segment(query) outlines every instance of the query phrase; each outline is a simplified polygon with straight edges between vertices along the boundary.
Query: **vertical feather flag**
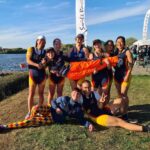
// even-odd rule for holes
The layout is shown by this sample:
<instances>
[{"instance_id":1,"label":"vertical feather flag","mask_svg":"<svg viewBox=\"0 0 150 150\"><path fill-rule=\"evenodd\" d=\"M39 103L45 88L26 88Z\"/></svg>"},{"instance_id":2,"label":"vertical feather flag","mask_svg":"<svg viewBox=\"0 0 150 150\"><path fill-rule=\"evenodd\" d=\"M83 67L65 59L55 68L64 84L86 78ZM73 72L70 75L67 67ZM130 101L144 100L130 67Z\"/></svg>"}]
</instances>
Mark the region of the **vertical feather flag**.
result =
<instances>
[{"instance_id":1,"label":"vertical feather flag","mask_svg":"<svg viewBox=\"0 0 150 150\"><path fill-rule=\"evenodd\" d=\"M84 34L85 38L85 46L87 46L87 28L85 22L85 0L76 0L76 35L82 33L80 34Z\"/></svg>"}]
</instances>

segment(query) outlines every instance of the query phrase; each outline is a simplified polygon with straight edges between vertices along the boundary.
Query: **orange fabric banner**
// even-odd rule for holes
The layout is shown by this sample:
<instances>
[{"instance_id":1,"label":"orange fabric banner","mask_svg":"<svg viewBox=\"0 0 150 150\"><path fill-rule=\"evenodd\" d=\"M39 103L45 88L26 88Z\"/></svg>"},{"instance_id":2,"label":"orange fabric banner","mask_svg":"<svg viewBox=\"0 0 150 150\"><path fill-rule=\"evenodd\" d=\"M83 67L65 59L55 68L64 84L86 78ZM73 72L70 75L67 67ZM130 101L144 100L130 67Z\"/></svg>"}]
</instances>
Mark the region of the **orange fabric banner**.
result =
<instances>
[{"instance_id":1,"label":"orange fabric banner","mask_svg":"<svg viewBox=\"0 0 150 150\"><path fill-rule=\"evenodd\" d=\"M110 57L102 59L88 61L72 62L70 64L70 69L68 73L67 74L67 78L74 80L78 80L93 73L95 69L98 71L103 69L107 67L106 59L107 60L108 60L111 66L116 66L116 65L118 62L118 57L116 56L112 57Z\"/></svg>"}]
</instances>

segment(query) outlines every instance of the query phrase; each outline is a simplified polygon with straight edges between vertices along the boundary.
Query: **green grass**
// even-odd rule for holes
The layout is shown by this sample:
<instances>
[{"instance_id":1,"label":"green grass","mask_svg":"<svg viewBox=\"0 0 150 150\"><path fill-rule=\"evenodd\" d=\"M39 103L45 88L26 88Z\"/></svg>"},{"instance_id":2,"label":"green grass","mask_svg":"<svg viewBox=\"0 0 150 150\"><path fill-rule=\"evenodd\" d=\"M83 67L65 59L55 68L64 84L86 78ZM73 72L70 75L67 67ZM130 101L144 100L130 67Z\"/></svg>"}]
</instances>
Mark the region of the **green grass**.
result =
<instances>
[{"instance_id":1,"label":"green grass","mask_svg":"<svg viewBox=\"0 0 150 150\"><path fill-rule=\"evenodd\" d=\"M109 129L96 126L97 130L91 133L86 129L78 125L68 124L60 125L55 124L48 126L44 126L33 128L20 129L9 132L2 134L0 134L1 140L8 144L0 144L1 149L22 150L53 150L57 149L68 150L109 150L107 149L114 150L150 150L150 134L146 133L131 132L120 128L109 128ZM142 124L146 124L150 123L150 91L150 76L133 76L131 84L129 91L130 105L130 109L129 116L132 118L137 118ZM68 81L64 89L64 94L70 95L70 89ZM115 97L116 93L114 85L111 92L113 97Z\"/></svg>"},{"instance_id":2,"label":"green grass","mask_svg":"<svg viewBox=\"0 0 150 150\"><path fill-rule=\"evenodd\" d=\"M2 74L0 76L0 101L7 97L8 96L9 96L18 92L19 91L28 87L28 73L26 72L18 72L14 73Z\"/></svg>"}]
</instances>

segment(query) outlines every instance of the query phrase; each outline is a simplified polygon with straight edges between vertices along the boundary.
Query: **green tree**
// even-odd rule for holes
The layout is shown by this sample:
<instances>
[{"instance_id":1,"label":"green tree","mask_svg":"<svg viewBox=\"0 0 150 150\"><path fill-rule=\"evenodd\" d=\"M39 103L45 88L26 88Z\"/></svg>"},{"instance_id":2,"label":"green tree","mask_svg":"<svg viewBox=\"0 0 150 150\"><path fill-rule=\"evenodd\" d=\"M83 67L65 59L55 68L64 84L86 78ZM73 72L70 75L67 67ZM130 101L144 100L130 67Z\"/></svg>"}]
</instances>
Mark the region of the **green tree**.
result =
<instances>
[{"instance_id":1,"label":"green tree","mask_svg":"<svg viewBox=\"0 0 150 150\"><path fill-rule=\"evenodd\" d=\"M126 44L127 46L131 46L136 40L137 42L137 39L133 37L130 37L126 39Z\"/></svg>"},{"instance_id":2,"label":"green tree","mask_svg":"<svg viewBox=\"0 0 150 150\"><path fill-rule=\"evenodd\" d=\"M66 54L68 52L70 48L72 48L74 44L64 44L62 45L62 49Z\"/></svg>"}]
</instances>

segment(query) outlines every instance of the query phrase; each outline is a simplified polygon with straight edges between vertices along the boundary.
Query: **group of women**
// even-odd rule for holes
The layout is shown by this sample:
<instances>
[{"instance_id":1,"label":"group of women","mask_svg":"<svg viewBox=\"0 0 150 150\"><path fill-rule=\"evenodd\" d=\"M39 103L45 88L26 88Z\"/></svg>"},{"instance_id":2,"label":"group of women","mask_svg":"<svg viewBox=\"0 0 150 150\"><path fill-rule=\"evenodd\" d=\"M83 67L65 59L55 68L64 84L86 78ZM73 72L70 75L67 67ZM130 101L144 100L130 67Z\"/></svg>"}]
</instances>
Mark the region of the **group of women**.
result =
<instances>
[{"instance_id":1,"label":"group of women","mask_svg":"<svg viewBox=\"0 0 150 150\"><path fill-rule=\"evenodd\" d=\"M113 79L114 79L118 95L118 97L122 97L121 105L122 103L122 113L125 114L127 113L128 104L129 102L127 94L128 89L131 77L131 72L133 65L133 61L132 56L130 50L126 48L125 38L122 36L117 37L115 45L111 39L104 43L101 40L97 39L93 41L93 51L91 52L88 48L84 46L84 34L78 34L75 39L75 45L71 48L67 54L64 54L62 50L61 51L62 45L61 40L58 38L54 39L53 43L53 47L55 52L55 60L57 60L65 55L68 58L69 62L80 62L92 60L101 59L109 57L118 56L120 62L113 68L108 61L108 66L102 70L97 70L97 68L94 68L94 72L91 76L92 90L94 91L98 91L101 96L102 94L105 98L103 105L104 106L109 103L110 97L110 92ZM41 64L46 55L46 51L44 48L46 44L46 38L43 36L37 36L35 47L31 47L27 50L26 59L29 66L29 85L28 108L28 113L26 116L27 119L30 115L31 109L33 105L36 86L38 86L39 105L42 105L44 101L44 89L46 81L46 67L43 67ZM54 97L55 91L57 91L57 97L61 97L63 93L63 89L65 82L65 77L59 76L53 71L49 69L49 73L48 78L49 86L48 103L49 105ZM76 87L80 87L81 83L86 79L82 77L80 80L74 80L70 79L70 83L72 90Z\"/></svg>"},{"instance_id":2,"label":"group of women","mask_svg":"<svg viewBox=\"0 0 150 150\"><path fill-rule=\"evenodd\" d=\"M126 48L125 38L121 36L117 37L115 45L112 40L108 40L103 46L102 40L97 39L93 41L93 49L92 53L87 47L84 47L84 37L81 33L75 37L76 44L70 50L66 55L61 50L61 40L57 38L53 42L53 48L49 48L46 52L44 49L46 42L46 38L42 36L37 37L35 47L30 47L27 51L26 57L29 68L29 85L28 108L28 113L25 118L25 120L5 125L0 125L0 131L11 129L40 125L44 125L54 123L63 123L67 117L72 117L80 122L81 125L88 127L89 131L93 131L94 127L92 123L85 120L85 113L89 119L99 125L106 127L117 126L133 131L150 132L150 125L145 126L132 124L115 116L118 115L122 115L127 113L128 104L129 102L127 94L129 86L133 64L132 56L129 49ZM69 77L72 90L70 96L63 96L63 89L65 82L65 77ZM113 79L117 89L118 97L113 102L109 102L110 98L110 92ZM49 92L46 106L44 103L44 90L47 78L49 83ZM35 90L38 85L39 102L37 106L33 106L34 100ZM91 75L91 81L85 79L87 75ZM57 98L53 100L55 92L57 90ZM66 60L69 64L66 68L65 64ZM48 78L46 75L46 69L48 69Z\"/></svg>"}]
</instances>

